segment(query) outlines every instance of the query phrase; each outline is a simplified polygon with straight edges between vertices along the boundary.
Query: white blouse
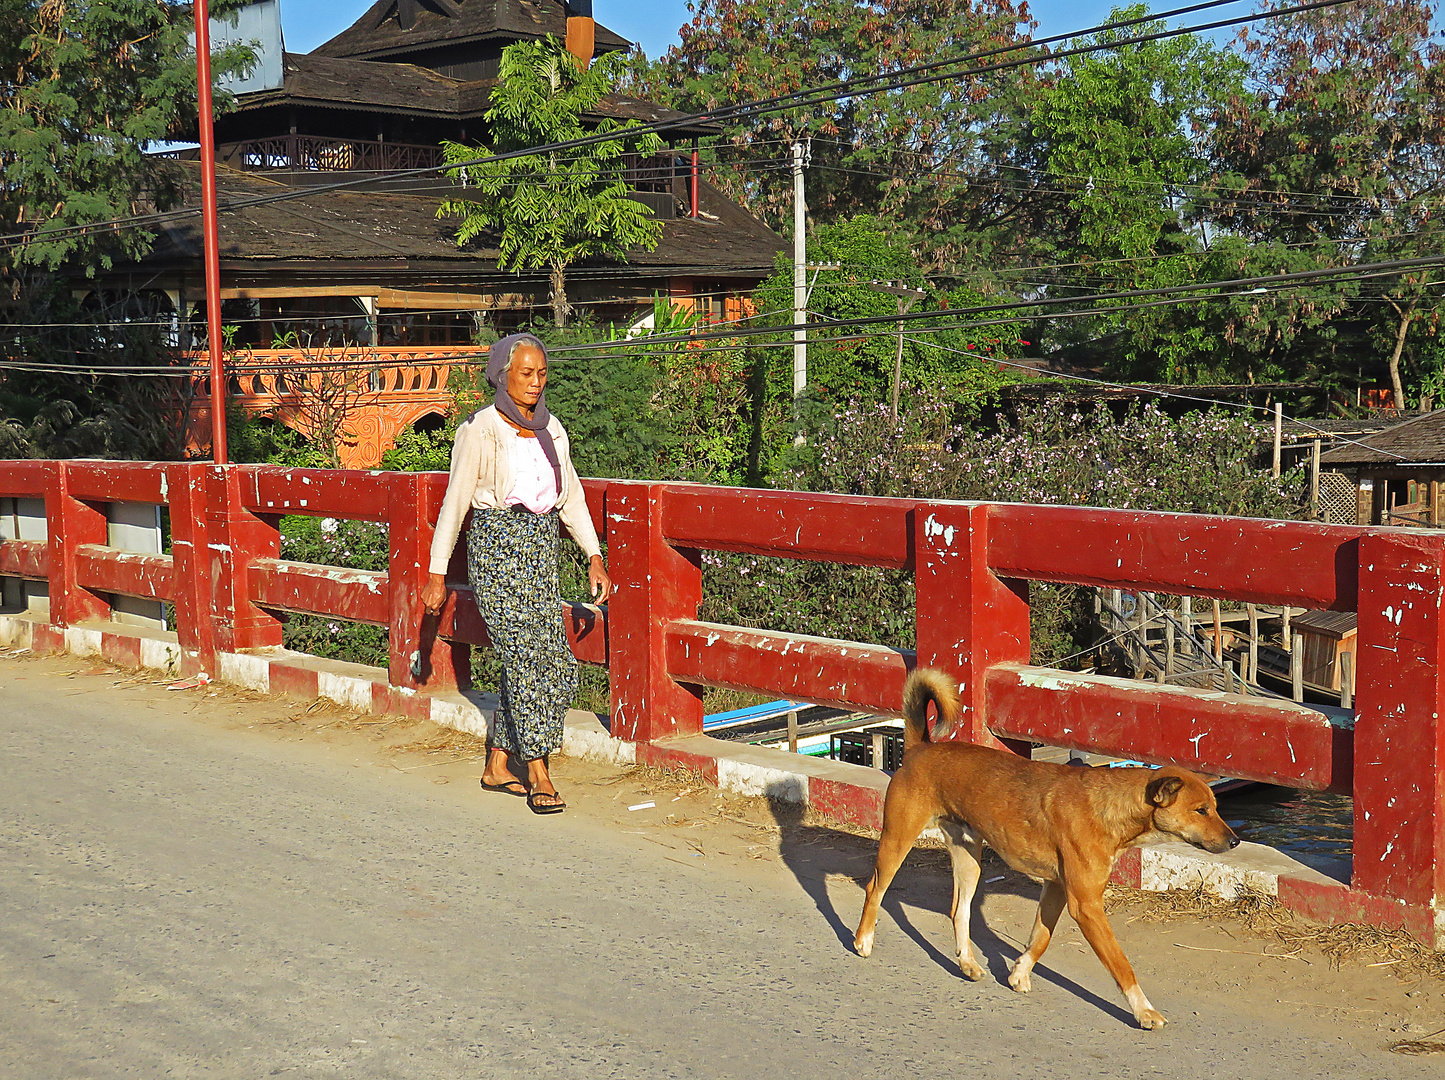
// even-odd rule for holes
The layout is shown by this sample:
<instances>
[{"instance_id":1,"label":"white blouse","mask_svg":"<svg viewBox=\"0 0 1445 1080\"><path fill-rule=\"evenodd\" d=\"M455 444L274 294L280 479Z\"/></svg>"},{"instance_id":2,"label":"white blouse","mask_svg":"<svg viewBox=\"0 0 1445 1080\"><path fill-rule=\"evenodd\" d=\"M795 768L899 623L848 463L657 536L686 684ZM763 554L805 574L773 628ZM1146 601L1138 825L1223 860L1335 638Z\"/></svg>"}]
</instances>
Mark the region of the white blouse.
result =
<instances>
[{"instance_id":1,"label":"white blouse","mask_svg":"<svg viewBox=\"0 0 1445 1080\"><path fill-rule=\"evenodd\" d=\"M504 499L504 506L520 505L537 514L547 513L556 507L559 495L554 471L537 437L525 438L519 434L509 441L513 480L511 489Z\"/></svg>"}]
</instances>

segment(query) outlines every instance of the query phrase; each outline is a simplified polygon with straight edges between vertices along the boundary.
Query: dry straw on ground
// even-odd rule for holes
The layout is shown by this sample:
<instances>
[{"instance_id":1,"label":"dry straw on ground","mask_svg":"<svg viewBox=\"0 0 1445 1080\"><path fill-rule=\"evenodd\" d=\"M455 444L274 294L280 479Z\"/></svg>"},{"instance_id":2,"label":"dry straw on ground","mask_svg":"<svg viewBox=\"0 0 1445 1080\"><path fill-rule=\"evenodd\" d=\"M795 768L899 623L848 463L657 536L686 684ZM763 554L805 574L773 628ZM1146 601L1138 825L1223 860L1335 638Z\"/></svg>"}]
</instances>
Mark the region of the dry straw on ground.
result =
<instances>
[{"instance_id":1,"label":"dry straw on ground","mask_svg":"<svg viewBox=\"0 0 1445 1080\"><path fill-rule=\"evenodd\" d=\"M1305 922L1279 904L1274 897L1254 890L1242 890L1234 900L1223 900L1201 887L1160 893L1111 888L1106 896L1110 911L1129 911L1132 918L1157 921L1184 916L1237 922L1250 931L1267 939L1264 954L1296 959L1306 948L1316 951L1335 967L1347 960L1363 961L1369 966L1390 968L1401 978L1445 978L1445 955L1426 946L1403 930L1389 930L1358 924L1320 925ZM1280 947L1277 951L1268 948L1272 943Z\"/></svg>"}]
</instances>

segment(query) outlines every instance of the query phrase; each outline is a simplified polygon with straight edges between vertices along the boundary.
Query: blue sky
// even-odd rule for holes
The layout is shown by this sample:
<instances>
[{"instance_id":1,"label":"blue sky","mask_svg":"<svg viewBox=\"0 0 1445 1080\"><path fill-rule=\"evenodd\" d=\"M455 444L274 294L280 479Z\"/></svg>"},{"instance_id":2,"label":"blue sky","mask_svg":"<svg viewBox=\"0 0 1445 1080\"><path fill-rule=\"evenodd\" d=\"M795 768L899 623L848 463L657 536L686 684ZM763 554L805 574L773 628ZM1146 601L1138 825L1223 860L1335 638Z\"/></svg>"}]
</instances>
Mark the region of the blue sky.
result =
<instances>
[{"instance_id":1,"label":"blue sky","mask_svg":"<svg viewBox=\"0 0 1445 1080\"><path fill-rule=\"evenodd\" d=\"M685 0L594 0L594 13L598 20L625 37L640 43L649 57L656 57L677 41L677 28L691 20ZM281 0L283 29L287 50L294 52L307 52L348 26L370 6L372 0ZM1114 3L1092 0L1040 0L1029 5L1040 25L1036 35L1045 36L1086 28L1105 21ZM1253 9L1242 4L1237 8L1224 8L1226 14ZM1201 13L1201 21L1212 13Z\"/></svg>"}]
</instances>

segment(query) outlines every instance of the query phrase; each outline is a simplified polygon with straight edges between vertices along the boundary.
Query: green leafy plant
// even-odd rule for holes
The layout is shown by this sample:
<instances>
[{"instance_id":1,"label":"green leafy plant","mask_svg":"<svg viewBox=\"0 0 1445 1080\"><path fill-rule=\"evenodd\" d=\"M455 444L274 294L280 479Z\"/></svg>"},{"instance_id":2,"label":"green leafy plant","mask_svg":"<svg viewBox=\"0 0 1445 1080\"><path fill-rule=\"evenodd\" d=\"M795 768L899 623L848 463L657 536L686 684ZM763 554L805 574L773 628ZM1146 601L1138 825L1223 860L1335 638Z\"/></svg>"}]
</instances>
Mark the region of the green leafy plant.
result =
<instances>
[{"instance_id":1,"label":"green leafy plant","mask_svg":"<svg viewBox=\"0 0 1445 1080\"><path fill-rule=\"evenodd\" d=\"M625 262L630 250L655 248L661 236L661 225L647 207L632 198L622 170L628 155L651 156L662 150L656 135L640 133L634 137L606 141L568 151L522 156L454 169L446 174L461 187L441 203L438 217L461 217L455 240L460 247L478 241L497 244L499 268L517 270L548 268L551 273L551 303L554 326L565 327L571 312L566 293L566 268L583 258L603 257ZM584 70L553 36L537 41L516 43L503 50L500 77L490 93L490 106L484 115L490 140L479 147L444 141L445 161L454 165L485 155L504 154L638 126L637 122L583 121L615 84L623 59L609 53Z\"/></svg>"}]
</instances>

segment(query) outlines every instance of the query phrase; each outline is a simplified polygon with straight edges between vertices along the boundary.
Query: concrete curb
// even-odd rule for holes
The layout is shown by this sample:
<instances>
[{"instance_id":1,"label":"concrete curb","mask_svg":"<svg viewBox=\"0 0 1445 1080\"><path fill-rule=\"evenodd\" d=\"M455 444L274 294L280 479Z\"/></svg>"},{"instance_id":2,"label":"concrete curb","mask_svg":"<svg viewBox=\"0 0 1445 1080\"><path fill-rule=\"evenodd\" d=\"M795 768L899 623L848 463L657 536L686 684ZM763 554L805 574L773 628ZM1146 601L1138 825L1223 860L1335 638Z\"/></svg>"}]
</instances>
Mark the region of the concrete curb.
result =
<instances>
[{"instance_id":1,"label":"concrete curb","mask_svg":"<svg viewBox=\"0 0 1445 1080\"><path fill-rule=\"evenodd\" d=\"M693 735L654 745L613 740L598 715L573 709L567 716L562 754L617 765L636 764L686 769L723 790L799 803L839 823L872 830L880 828L888 775L874 769ZM1249 891L1277 897L1285 906L1321 922L1357 921L1363 912L1401 925L1426 941L1445 940L1445 913L1417 912L1382 898L1361 895L1348 887L1348 868L1341 865L1308 866L1270 847L1247 843L1228 855L1214 856L1178 843L1129 849L1120 856L1112 881L1147 892L1200 887L1227 900ZM495 717L496 698L480 692L428 693L388 685L385 671L275 648L248 653L219 655L215 679L264 693L328 700L360 712L406 715L485 737ZM28 615L0 615L0 649L26 648L36 653L96 656L124 666L190 675L200 670L196 656L186 654L166 632L112 624L59 628Z\"/></svg>"}]
</instances>

